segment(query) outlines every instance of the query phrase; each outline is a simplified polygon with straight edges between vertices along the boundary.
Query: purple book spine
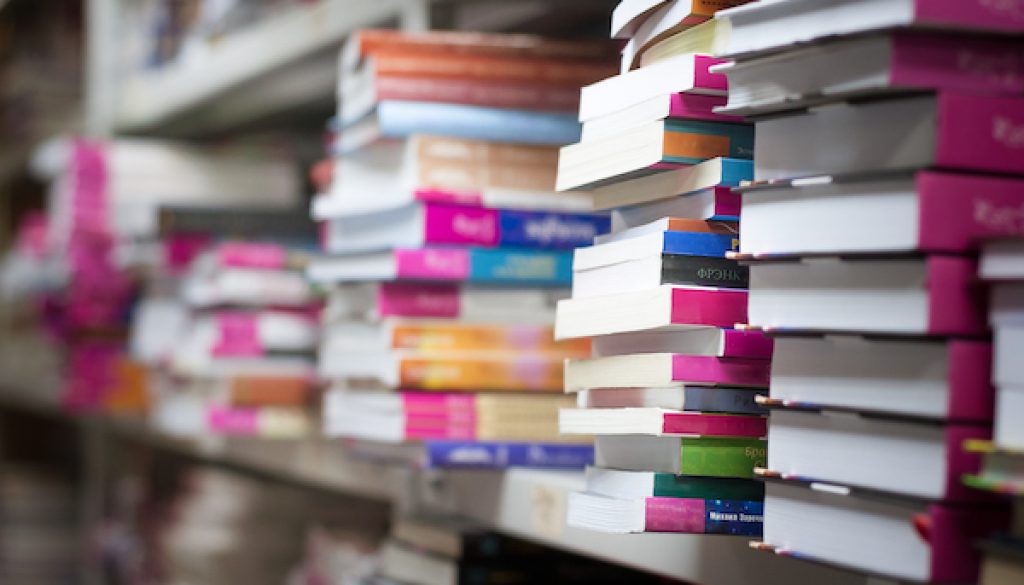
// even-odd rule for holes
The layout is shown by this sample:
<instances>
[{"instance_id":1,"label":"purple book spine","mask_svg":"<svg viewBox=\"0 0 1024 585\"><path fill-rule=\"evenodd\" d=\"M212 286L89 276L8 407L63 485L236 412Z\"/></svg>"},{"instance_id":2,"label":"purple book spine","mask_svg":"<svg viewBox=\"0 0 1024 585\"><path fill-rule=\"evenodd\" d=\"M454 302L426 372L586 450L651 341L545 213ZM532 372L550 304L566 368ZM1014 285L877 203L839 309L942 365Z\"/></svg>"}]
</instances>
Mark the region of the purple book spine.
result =
<instances>
[{"instance_id":1,"label":"purple book spine","mask_svg":"<svg viewBox=\"0 0 1024 585\"><path fill-rule=\"evenodd\" d=\"M455 468L500 469L515 467L579 469L594 462L594 451L591 445L499 442L428 441L424 443L426 452L425 468Z\"/></svg>"}]
</instances>

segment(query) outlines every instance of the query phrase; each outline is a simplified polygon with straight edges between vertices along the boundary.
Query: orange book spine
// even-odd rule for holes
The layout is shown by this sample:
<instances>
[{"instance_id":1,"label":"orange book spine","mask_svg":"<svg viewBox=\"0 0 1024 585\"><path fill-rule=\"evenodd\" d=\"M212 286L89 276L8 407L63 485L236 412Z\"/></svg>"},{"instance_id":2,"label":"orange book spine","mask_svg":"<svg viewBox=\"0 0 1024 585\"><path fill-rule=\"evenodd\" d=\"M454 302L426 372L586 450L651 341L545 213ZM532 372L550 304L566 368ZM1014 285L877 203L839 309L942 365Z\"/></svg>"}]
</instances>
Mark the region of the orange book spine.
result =
<instances>
[{"instance_id":1,"label":"orange book spine","mask_svg":"<svg viewBox=\"0 0 1024 585\"><path fill-rule=\"evenodd\" d=\"M396 349L408 349L422 351L503 351L528 353L550 353L560 357L589 357L591 348L589 339L578 339L562 341L554 341L553 328L540 326L504 326L444 324L440 323L414 324L397 324L392 330L392 347Z\"/></svg>"},{"instance_id":2,"label":"orange book spine","mask_svg":"<svg viewBox=\"0 0 1024 585\"><path fill-rule=\"evenodd\" d=\"M403 359L400 364L399 378L402 387L429 390L472 391L518 391L563 392L563 360L559 358L525 356L517 355L504 358L482 358L474 359L439 357L420 357Z\"/></svg>"},{"instance_id":3,"label":"orange book spine","mask_svg":"<svg viewBox=\"0 0 1024 585\"><path fill-rule=\"evenodd\" d=\"M558 60L539 58L462 55L429 54L383 50L373 54L372 59L377 76L402 75L459 79L518 81L556 86L579 87L615 75L616 68L603 63L572 63Z\"/></svg>"},{"instance_id":4,"label":"orange book spine","mask_svg":"<svg viewBox=\"0 0 1024 585\"><path fill-rule=\"evenodd\" d=\"M230 401L234 406L302 406L308 402L312 390L311 380L304 378L272 377L252 377L237 377L231 380L229 389Z\"/></svg>"},{"instance_id":5,"label":"orange book spine","mask_svg":"<svg viewBox=\"0 0 1024 585\"><path fill-rule=\"evenodd\" d=\"M497 165L512 164L553 168L557 168L559 149L554 147L504 144L448 137L420 135L416 137L416 152L419 160L444 160L461 161Z\"/></svg>"},{"instance_id":6,"label":"orange book spine","mask_svg":"<svg viewBox=\"0 0 1024 585\"><path fill-rule=\"evenodd\" d=\"M457 54L488 54L586 60L612 60L617 58L620 48L617 43L602 41L570 41L515 34L497 34L449 31L434 31L423 33L411 33L388 29L363 29L354 34L355 52L365 57L383 50L402 50L421 53L427 52Z\"/></svg>"},{"instance_id":7,"label":"orange book spine","mask_svg":"<svg viewBox=\"0 0 1024 585\"><path fill-rule=\"evenodd\" d=\"M668 225L668 231L691 232L712 233L724 235L739 235L739 224L735 222L719 221L709 221L684 218L669 218Z\"/></svg>"}]
</instances>

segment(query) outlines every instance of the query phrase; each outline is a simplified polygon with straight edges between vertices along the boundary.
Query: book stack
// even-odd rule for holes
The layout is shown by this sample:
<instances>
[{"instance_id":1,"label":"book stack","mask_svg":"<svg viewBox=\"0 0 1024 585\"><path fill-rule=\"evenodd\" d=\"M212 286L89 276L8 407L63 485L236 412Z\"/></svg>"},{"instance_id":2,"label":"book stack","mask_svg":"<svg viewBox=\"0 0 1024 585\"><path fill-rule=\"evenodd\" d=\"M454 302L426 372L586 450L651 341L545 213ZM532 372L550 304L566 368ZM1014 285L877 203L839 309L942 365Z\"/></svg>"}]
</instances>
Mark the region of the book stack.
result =
<instances>
[{"instance_id":1,"label":"book stack","mask_svg":"<svg viewBox=\"0 0 1024 585\"><path fill-rule=\"evenodd\" d=\"M1022 69L1019 40L1000 35L1024 31L1020 10L1009 4L912 0L820 2L785 0L754 3L722 12L732 30L722 52L735 62L717 69L729 78L729 102L719 113L755 116L754 183L743 192L740 257L750 262L749 324L777 333L771 379L769 438L763 543L757 547L904 580L936 582L974 582L979 560L972 541L1003 524L1007 514L1000 504L962 486L960 475L976 471L980 458L963 450L964 440L990 437L992 419L991 352L983 291L975 284L979 240L1020 230L1010 216L1024 203L1023 158L1015 130L1024 122L1024 101L1019 98Z\"/></svg>"},{"instance_id":2,"label":"book stack","mask_svg":"<svg viewBox=\"0 0 1024 585\"><path fill-rule=\"evenodd\" d=\"M311 213L321 224L323 255L310 261L308 276L314 281L331 285L320 352L319 374L333 383L325 402L325 429L329 435L358 440L357 454L379 454L384 443L395 446L385 458L412 459L424 466L505 467L511 465L578 468L593 458L586 440L561 438L557 428L557 409L572 402L560 394L564 359L589 353L587 342L552 342L553 305L570 283L571 249L609 230L607 215L589 213L590 195L555 193L556 146L579 138L579 124L569 111L576 107L575 88L612 71L605 43L549 41L530 36L442 32L416 33L365 30L355 33L343 51L332 178L325 192L315 198Z\"/></svg>"},{"instance_id":3,"label":"book stack","mask_svg":"<svg viewBox=\"0 0 1024 585\"><path fill-rule=\"evenodd\" d=\"M1024 330L1021 309L1024 305L1024 248L1018 235L1017 239L996 239L983 245L979 266L979 274L990 286L989 323L993 330L993 355L992 382L995 387L995 408L992 441L968 441L967 450L982 457L979 473L965 476L967 486L1012 497L1013 519L1007 533L995 535L982 546L984 556L979 583L986 585L1000 585L1017 582L1024 577L1024 461L1024 438L1020 427L1024 381L1018 361Z\"/></svg>"},{"instance_id":4,"label":"book stack","mask_svg":"<svg viewBox=\"0 0 1024 585\"><path fill-rule=\"evenodd\" d=\"M557 306L556 337L563 340L592 339L592 356L566 362L564 389L577 397L577 405L560 412L560 429L565 435L596 435L596 466L587 469L587 491L569 496L568 524L606 532L676 532L760 535L764 487L752 479L754 466L764 465L766 420L754 397L768 384L772 343L760 333L734 329L747 321L747 270L726 256L738 243L739 196L732 189L751 177L752 128L737 118L714 113L712 108L726 104L726 79L708 69L717 62L705 53L680 52L633 67L629 46L640 56L656 38L691 34L692 26L709 20L720 3L678 1L647 12L639 2L621 2L613 20L613 36L630 37L621 74L582 88L579 118L584 123L581 142L561 149L557 185L564 190L591 190L596 208L612 212L612 233L574 251L572 297Z\"/></svg>"}]
</instances>

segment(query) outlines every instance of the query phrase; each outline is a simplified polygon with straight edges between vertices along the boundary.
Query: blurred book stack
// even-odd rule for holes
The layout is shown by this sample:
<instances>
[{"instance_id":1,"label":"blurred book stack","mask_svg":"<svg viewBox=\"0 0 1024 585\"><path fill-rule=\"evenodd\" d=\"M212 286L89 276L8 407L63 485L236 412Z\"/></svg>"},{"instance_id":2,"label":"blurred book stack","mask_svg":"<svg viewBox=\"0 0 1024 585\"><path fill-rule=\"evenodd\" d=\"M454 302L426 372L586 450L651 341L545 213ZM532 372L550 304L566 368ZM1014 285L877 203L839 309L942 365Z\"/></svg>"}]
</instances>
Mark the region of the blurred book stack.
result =
<instances>
[{"instance_id":1,"label":"blurred book stack","mask_svg":"<svg viewBox=\"0 0 1024 585\"><path fill-rule=\"evenodd\" d=\"M766 420L754 397L768 385L772 342L760 333L734 329L747 321L747 269L725 256L738 246L739 195L732 190L752 175L753 128L738 118L715 113L713 108L726 105L726 78L709 70L718 62L708 54L724 34L713 18L718 9L743 2L685 2L621 2L613 16L612 37L628 39L620 74L582 88L579 115L583 128L580 142L561 149L557 185L561 191L590 190L598 210L612 212L612 232L574 251L572 296L557 306L556 337L561 340L592 339L592 356L567 360L564 387L578 402L560 413L560 430L569 436L596 435L596 466L587 470L587 491L569 496L569 525L614 533L673 532L760 535L764 487L753 479L753 467L764 465ZM711 43L697 46L685 41L671 51L666 44L699 31L712 30ZM647 54L657 45L663 48L656 58Z\"/></svg>"},{"instance_id":2,"label":"blurred book stack","mask_svg":"<svg viewBox=\"0 0 1024 585\"><path fill-rule=\"evenodd\" d=\"M1024 32L1020 8L980 1L781 1L753 3L721 13L731 31L721 53L734 61L715 70L729 77L729 102L718 113L753 117L756 128L753 184L743 190L740 255L750 269L749 324L777 334L771 378L769 436L765 508L763 549L909 581L974 582L979 561L975 540L1004 525L1008 515L1001 503L963 486L960 476L977 471L980 456L963 451L964 440L990 438L992 426L991 348L984 291L977 283L977 248L982 239L1019 234L1019 224L1010 218L1024 203L1019 129L1024 121L1024 102L1021 98L1020 40L1003 34Z\"/></svg>"},{"instance_id":3,"label":"blurred book stack","mask_svg":"<svg viewBox=\"0 0 1024 585\"><path fill-rule=\"evenodd\" d=\"M579 468L593 457L587 440L560 438L557 427L557 409L571 402L561 394L563 359L587 354L588 343L552 341L553 304L570 284L571 249L609 230L607 216L582 212L590 208L590 195L555 193L556 146L579 138L574 88L612 72L610 47L603 43L546 40L530 36L438 32L424 33L366 30L355 33L342 53L333 169L315 168L314 175L333 179L314 201L312 214L321 224L323 254L310 262L307 273L314 282L330 284L318 370L333 384L325 401L324 425L328 435L360 440L355 452L410 459L427 466L505 467L512 465ZM381 444L396 446L382 454Z\"/></svg>"}]
</instances>

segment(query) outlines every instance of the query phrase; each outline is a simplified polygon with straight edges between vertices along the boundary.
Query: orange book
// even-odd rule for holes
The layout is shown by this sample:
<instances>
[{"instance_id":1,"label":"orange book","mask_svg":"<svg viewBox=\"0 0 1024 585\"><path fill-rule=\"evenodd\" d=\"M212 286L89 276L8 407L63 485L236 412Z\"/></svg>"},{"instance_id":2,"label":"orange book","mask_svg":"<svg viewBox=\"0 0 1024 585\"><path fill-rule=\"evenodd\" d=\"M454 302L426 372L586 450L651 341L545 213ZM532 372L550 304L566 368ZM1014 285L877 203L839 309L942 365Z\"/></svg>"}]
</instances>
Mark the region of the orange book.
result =
<instances>
[{"instance_id":1,"label":"orange book","mask_svg":"<svg viewBox=\"0 0 1024 585\"><path fill-rule=\"evenodd\" d=\"M609 77L617 73L617 68L609 63L595 62L574 62L545 58L460 54L421 53L382 48L371 56L373 70L379 77L402 75L425 77L503 81L520 81L525 83L572 87L577 88Z\"/></svg>"},{"instance_id":2,"label":"orange book","mask_svg":"<svg viewBox=\"0 0 1024 585\"><path fill-rule=\"evenodd\" d=\"M485 356L474 358L447 356L427 356L405 357L398 362L400 387L410 389L461 391L528 391L561 393L563 389L563 360L559 357L533 356L517 354L509 354L502 356Z\"/></svg>"},{"instance_id":3,"label":"orange book","mask_svg":"<svg viewBox=\"0 0 1024 585\"><path fill-rule=\"evenodd\" d=\"M510 165L533 166L556 169L558 161L559 147L507 144L467 139L426 135L415 135L415 153L419 160L454 161L481 163L492 165Z\"/></svg>"},{"instance_id":4,"label":"orange book","mask_svg":"<svg viewBox=\"0 0 1024 585\"><path fill-rule=\"evenodd\" d=\"M312 381L304 377L266 376L237 376L230 381L229 389L230 403L236 406L301 406L307 404L312 390Z\"/></svg>"},{"instance_id":5,"label":"orange book","mask_svg":"<svg viewBox=\"0 0 1024 585\"><path fill-rule=\"evenodd\" d=\"M737 222L723 221L712 221L683 218L668 218L667 225L667 231L688 232L714 233L724 235L739 235L739 227Z\"/></svg>"},{"instance_id":6,"label":"orange book","mask_svg":"<svg viewBox=\"0 0 1024 585\"><path fill-rule=\"evenodd\" d=\"M561 341L554 341L553 327L533 325L505 325L471 324L441 321L397 321L391 329L391 348L424 351L505 351L529 353L550 353L558 357L589 357L591 349L590 340L585 338Z\"/></svg>"}]
</instances>

